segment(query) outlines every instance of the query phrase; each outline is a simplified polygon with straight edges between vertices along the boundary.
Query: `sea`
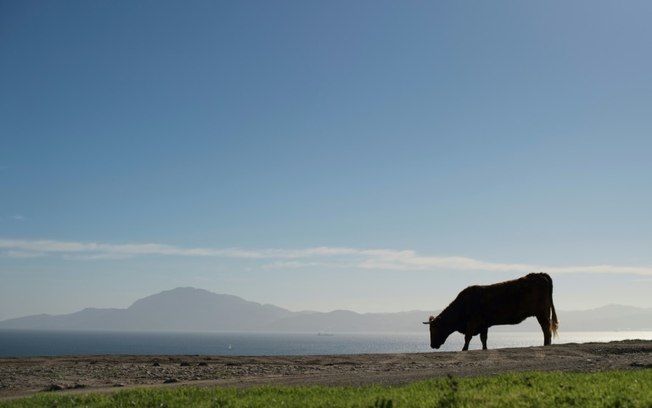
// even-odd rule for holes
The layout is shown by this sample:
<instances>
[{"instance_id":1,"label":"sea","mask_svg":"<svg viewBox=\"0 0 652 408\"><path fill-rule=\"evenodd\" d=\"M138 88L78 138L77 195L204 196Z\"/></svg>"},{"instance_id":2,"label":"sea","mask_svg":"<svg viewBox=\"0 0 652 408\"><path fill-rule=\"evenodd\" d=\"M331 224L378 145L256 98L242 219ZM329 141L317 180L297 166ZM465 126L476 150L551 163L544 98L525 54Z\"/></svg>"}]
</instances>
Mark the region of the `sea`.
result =
<instances>
[{"instance_id":1,"label":"sea","mask_svg":"<svg viewBox=\"0 0 652 408\"><path fill-rule=\"evenodd\" d=\"M83 355L192 355L237 356L322 355L431 352L428 331L409 333L208 333L61 331L8 330L4 329L0 331L0 357L60 356ZM642 331L634 332L621 331L617 332L560 332L559 337L553 339L553 344L567 343L605 342L632 339L652 340L652 331ZM489 331L488 344L489 349L538 346L543 344L542 332L493 332ZM464 342L462 334L454 333L438 351L461 351ZM480 337L475 336L469 349L481 349Z\"/></svg>"}]
</instances>

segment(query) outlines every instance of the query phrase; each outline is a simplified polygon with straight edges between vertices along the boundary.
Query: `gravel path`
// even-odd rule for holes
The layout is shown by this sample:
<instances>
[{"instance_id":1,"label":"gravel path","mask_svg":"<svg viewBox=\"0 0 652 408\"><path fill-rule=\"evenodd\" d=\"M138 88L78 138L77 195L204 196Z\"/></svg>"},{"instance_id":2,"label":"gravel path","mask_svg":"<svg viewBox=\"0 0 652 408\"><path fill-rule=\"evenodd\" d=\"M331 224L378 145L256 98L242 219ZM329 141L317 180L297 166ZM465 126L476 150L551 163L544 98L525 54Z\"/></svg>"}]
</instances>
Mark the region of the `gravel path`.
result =
<instances>
[{"instance_id":1,"label":"gravel path","mask_svg":"<svg viewBox=\"0 0 652 408\"><path fill-rule=\"evenodd\" d=\"M234 386L239 387L266 384L302 385L309 384L338 385L402 384L416 380L450 375L459 376L475 376L524 371L567 371L590 372L614 369L631 369L652 368L652 341L629 340L620 342L573 344L562 344L553 346L455 352L313 356L222 357L218 356L106 356L11 358L0 358L0 399L15 398L41 392L106 392L137 386L176 386L180 385L213 386Z\"/></svg>"}]
</instances>

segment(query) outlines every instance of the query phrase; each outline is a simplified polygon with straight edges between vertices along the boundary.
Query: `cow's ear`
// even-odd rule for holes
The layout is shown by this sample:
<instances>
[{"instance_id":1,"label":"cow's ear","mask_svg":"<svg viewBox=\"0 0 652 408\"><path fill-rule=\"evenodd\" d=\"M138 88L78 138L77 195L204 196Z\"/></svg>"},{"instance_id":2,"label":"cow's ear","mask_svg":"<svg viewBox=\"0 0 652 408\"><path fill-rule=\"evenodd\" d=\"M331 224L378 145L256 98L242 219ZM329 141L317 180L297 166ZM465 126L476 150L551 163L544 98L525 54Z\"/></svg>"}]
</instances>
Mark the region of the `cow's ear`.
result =
<instances>
[{"instance_id":1,"label":"cow's ear","mask_svg":"<svg viewBox=\"0 0 652 408\"><path fill-rule=\"evenodd\" d=\"M429 318L429 322L431 322L437 319L433 316L430 316Z\"/></svg>"}]
</instances>

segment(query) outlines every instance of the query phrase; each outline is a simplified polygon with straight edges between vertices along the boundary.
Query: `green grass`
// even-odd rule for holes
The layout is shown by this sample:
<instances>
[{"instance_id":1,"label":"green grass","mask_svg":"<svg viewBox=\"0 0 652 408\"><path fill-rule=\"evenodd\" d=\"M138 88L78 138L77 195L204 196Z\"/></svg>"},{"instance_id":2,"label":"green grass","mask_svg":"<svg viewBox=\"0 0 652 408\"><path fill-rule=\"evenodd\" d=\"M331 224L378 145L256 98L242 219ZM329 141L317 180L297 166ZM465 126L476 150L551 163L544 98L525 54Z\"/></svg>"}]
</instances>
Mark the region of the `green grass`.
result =
<instances>
[{"instance_id":1,"label":"green grass","mask_svg":"<svg viewBox=\"0 0 652 408\"><path fill-rule=\"evenodd\" d=\"M0 402L0 407L196 407L365 407L384 408L407 407L632 407L652 407L652 370L637 370L594 373L524 373L472 378L443 378L417 382L405 386L389 387L378 386L348 387L306 386L302 387L268 386L245 389L203 388L189 387L129 390L106 394L87 394L67 395L43 394L19 400Z\"/></svg>"}]
</instances>

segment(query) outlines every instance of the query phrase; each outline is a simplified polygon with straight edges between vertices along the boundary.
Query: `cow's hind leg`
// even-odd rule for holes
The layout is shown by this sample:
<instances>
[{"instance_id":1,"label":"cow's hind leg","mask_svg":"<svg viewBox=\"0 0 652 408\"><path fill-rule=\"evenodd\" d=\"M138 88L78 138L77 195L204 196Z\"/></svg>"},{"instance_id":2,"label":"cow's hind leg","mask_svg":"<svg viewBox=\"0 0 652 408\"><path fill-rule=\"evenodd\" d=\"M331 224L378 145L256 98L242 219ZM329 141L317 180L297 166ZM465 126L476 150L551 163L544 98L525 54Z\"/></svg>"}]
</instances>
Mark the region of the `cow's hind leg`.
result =
<instances>
[{"instance_id":1,"label":"cow's hind leg","mask_svg":"<svg viewBox=\"0 0 652 408\"><path fill-rule=\"evenodd\" d=\"M549 317L545 314L540 314L536 316L544 335L544 345L550 345L551 343L551 331Z\"/></svg>"},{"instance_id":2,"label":"cow's hind leg","mask_svg":"<svg viewBox=\"0 0 652 408\"><path fill-rule=\"evenodd\" d=\"M481 332L480 334L480 338L482 343L483 350L487 350L487 344L488 328L484 328Z\"/></svg>"}]
</instances>

